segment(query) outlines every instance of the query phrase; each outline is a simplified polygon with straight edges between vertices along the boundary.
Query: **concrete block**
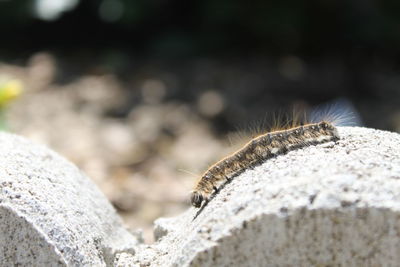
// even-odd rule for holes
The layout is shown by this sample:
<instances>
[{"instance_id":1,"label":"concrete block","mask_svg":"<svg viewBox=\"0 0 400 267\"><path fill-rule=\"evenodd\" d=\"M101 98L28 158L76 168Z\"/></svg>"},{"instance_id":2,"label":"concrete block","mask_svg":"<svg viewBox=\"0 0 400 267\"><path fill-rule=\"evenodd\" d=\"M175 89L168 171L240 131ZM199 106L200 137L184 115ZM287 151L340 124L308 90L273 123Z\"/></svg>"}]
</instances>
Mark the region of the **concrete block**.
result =
<instances>
[{"instance_id":1,"label":"concrete block","mask_svg":"<svg viewBox=\"0 0 400 267\"><path fill-rule=\"evenodd\" d=\"M123 226L121 221L112 206L92 182L71 163L43 146L33 144L25 139L11 134L0 133L0 266L111 266L117 253L134 254L134 246L139 242Z\"/></svg>"},{"instance_id":2,"label":"concrete block","mask_svg":"<svg viewBox=\"0 0 400 267\"><path fill-rule=\"evenodd\" d=\"M338 128L342 139L336 143L328 143L296 150L269 160L261 165L246 171L224 186L220 192L202 209L191 208L183 214L175 218L156 220L155 231L157 242L152 245L138 245L135 249L136 253L132 258L133 264L144 266L326 266L398 266L400 258L400 134L364 128Z\"/></svg>"}]
</instances>

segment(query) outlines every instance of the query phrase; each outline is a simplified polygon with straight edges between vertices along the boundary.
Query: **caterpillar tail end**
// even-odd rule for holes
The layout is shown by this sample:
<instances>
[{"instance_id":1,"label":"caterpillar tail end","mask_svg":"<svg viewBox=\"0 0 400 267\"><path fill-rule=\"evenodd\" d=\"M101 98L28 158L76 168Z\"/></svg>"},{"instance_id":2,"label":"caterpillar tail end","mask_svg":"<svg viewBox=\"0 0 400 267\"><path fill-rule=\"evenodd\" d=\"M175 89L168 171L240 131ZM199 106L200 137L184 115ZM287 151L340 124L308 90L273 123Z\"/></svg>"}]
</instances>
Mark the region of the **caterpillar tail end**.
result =
<instances>
[{"instance_id":1,"label":"caterpillar tail end","mask_svg":"<svg viewBox=\"0 0 400 267\"><path fill-rule=\"evenodd\" d=\"M332 141L338 141L340 138L337 128L331 123L327 121L321 121L323 122L319 122L318 125L320 127L326 131L329 132L330 135L332 135L333 139Z\"/></svg>"},{"instance_id":2,"label":"caterpillar tail end","mask_svg":"<svg viewBox=\"0 0 400 267\"><path fill-rule=\"evenodd\" d=\"M207 197L206 197L201 193L195 190L191 192L191 198L190 196L191 203L194 207L199 208L200 208L203 202L207 200Z\"/></svg>"}]
</instances>

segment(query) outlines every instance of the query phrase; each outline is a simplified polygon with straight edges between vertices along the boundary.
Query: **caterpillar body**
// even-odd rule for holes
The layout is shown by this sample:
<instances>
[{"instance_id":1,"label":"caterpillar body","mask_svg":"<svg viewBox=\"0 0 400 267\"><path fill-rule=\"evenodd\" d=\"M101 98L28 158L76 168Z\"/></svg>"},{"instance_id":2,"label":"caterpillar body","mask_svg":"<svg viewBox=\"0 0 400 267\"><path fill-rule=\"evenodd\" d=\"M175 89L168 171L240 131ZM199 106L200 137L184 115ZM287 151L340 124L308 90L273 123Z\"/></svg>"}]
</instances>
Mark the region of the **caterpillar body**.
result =
<instances>
[{"instance_id":1,"label":"caterpillar body","mask_svg":"<svg viewBox=\"0 0 400 267\"><path fill-rule=\"evenodd\" d=\"M224 182L228 181L243 171L275 156L300 148L332 141L337 141L339 137L338 131L332 123L325 121L308 124L292 128L285 130L275 131L260 135L254 138L247 143L240 149L234 153L224 158L213 165L202 175L195 188L191 193L190 201L193 206L197 208L201 207L202 203L208 201L212 193L217 190Z\"/></svg>"}]
</instances>

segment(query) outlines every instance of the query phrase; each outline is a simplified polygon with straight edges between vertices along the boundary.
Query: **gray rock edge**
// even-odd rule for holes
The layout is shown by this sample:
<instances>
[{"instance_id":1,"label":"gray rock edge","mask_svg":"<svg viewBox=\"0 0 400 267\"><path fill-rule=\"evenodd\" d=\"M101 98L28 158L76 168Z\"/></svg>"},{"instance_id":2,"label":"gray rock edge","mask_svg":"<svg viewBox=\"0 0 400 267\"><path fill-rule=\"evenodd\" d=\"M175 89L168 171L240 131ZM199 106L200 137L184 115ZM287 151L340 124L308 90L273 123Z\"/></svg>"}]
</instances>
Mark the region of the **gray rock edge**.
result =
<instances>
[{"instance_id":1,"label":"gray rock edge","mask_svg":"<svg viewBox=\"0 0 400 267\"><path fill-rule=\"evenodd\" d=\"M140 241L125 229L119 216L106 198L90 180L72 164L60 156L43 146L35 144L21 137L5 133L0 133L0 234L0 262L5 266L13 265L30 266L66 265L71 266L112 266L116 253L125 252L134 254L134 248Z\"/></svg>"},{"instance_id":2,"label":"gray rock edge","mask_svg":"<svg viewBox=\"0 0 400 267\"><path fill-rule=\"evenodd\" d=\"M400 262L400 227L398 223L400 216L400 134L359 127L339 127L341 138L337 143L328 143L296 150L269 160L261 165L246 171L227 184L208 204L196 218L199 209L191 208L180 216L168 219L162 218L155 221L155 235L157 242L152 245L139 245L136 249L136 253L131 259L137 266L231 266L344 265L354 266L367 265L394 266Z\"/></svg>"}]
</instances>

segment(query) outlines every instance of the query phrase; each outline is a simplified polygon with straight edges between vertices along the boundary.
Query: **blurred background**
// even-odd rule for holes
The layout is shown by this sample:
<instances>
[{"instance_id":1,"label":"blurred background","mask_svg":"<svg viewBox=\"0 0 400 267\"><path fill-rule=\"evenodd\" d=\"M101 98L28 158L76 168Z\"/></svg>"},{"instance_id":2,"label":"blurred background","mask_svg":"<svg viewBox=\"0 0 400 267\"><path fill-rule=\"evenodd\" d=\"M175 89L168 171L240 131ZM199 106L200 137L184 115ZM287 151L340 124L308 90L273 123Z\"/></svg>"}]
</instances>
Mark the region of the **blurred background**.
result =
<instances>
[{"instance_id":1,"label":"blurred background","mask_svg":"<svg viewBox=\"0 0 400 267\"><path fill-rule=\"evenodd\" d=\"M237 0L205 0L199 1L153 0L0 0L0 128L18 134L47 145L75 163L88 174L107 196L132 229L143 228L146 242L152 242L151 226L155 218L179 214L189 206L188 195L199 174L211 163L232 150L230 134L269 120L277 112L290 110L295 106L308 108L331 103L345 103L357 112L364 126L400 132L400 2L395 0L307 1L290 0L282 1L254 0L249 5Z\"/></svg>"}]
</instances>

